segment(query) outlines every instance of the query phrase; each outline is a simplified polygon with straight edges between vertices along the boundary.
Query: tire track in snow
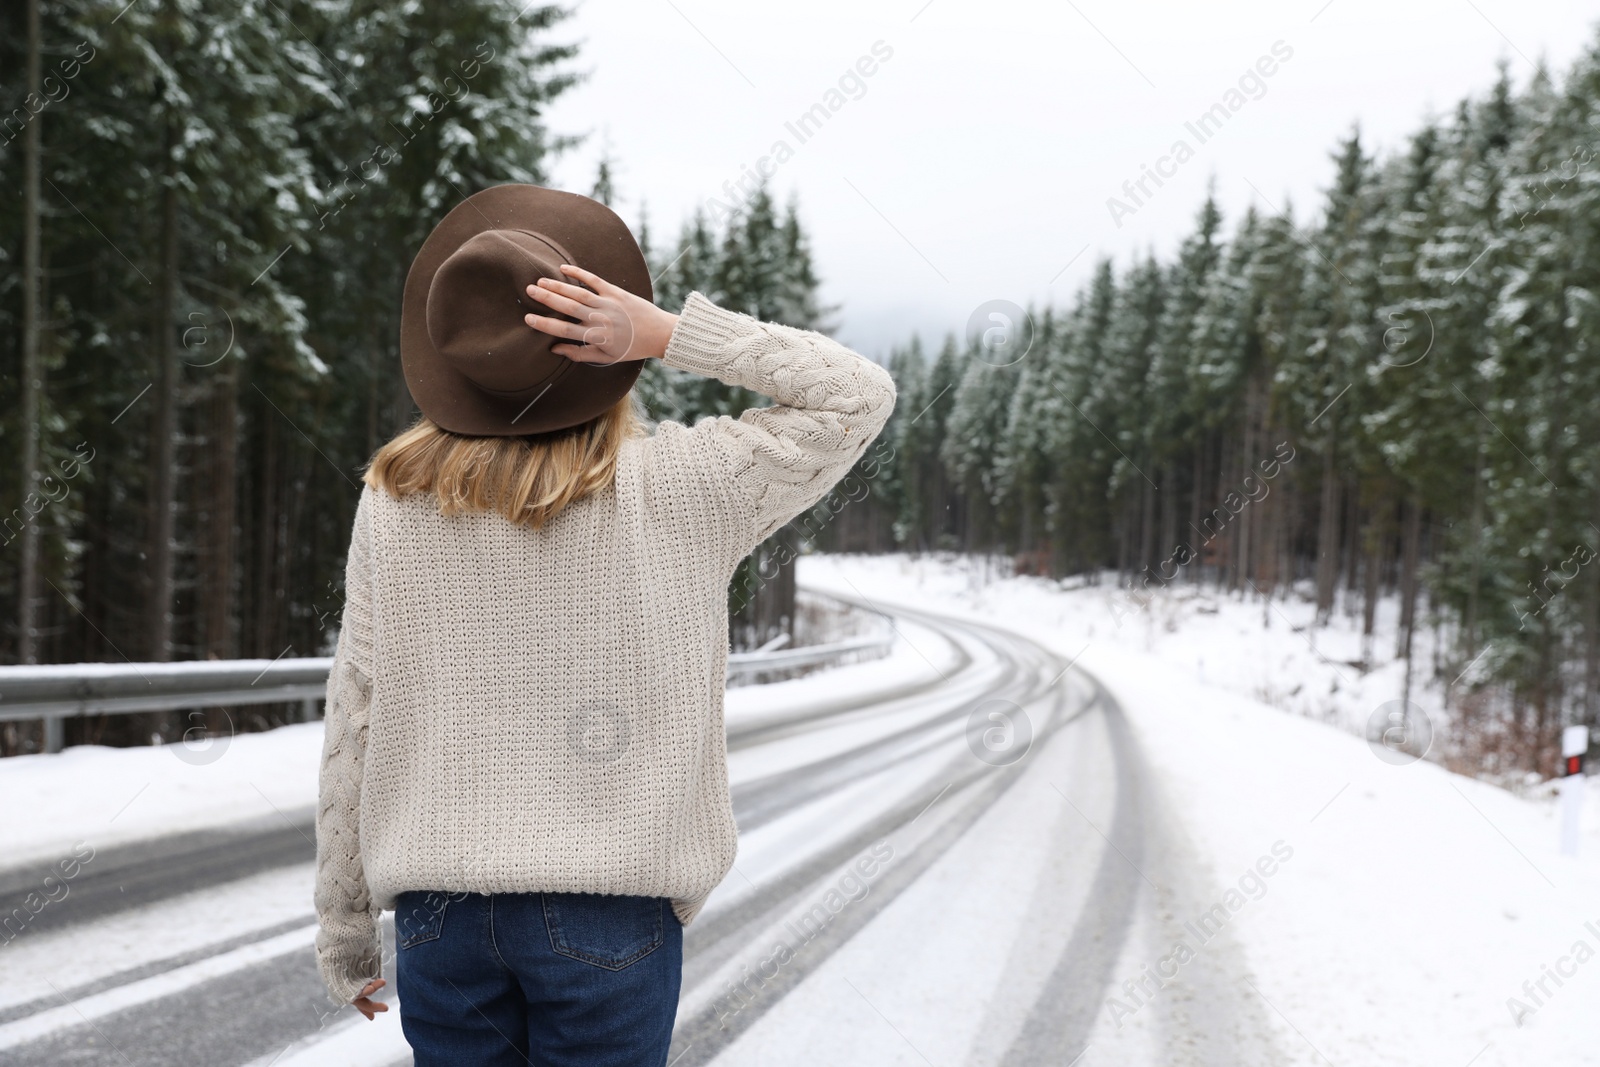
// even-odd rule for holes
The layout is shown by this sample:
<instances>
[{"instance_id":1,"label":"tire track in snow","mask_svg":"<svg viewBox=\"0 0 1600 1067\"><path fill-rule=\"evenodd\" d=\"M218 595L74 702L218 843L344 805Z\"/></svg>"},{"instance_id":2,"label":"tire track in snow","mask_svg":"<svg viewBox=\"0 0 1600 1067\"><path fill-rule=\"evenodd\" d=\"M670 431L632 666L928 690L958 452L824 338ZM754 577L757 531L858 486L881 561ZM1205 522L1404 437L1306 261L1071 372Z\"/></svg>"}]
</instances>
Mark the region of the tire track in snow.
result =
<instances>
[{"instance_id":1,"label":"tire track in snow","mask_svg":"<svg viewBox=\"0 0 1600 1067\"><path fill-rule=\"evenodd\" d=\"M98 849L70 884L70 892L61 901L39 911L26 926L27 935L92 920L199 889L217 886L256 874L314 860L314 811L308 806L286 814L268 815L232 826L203 829ZM35 891L52 868L29 865L0 871L0 914L9 914L23 895Z\"/></svg>"},{"instance_id":2,"label":"tire track in snow","mask_svg":"<svg viewBox=\"0 0 1600 1067\"><path fill-rule=\"evenodd\" d=\"M1023 763L998 768L979 763L963 748L942 774L933 777L918 796L863 829L837 848L814 858L798 873L762 890L718 917L728 928L708 932L712 940L686 960L686 990L692 976L703 979L709 964L720 967L778 924L810 891L813 895L868 844L905 826L951 781L950 792L962 798L937 827L872 883L872 892L834 918L764 985L754 1002L727 1016L715 1001L678 1025L669 1059L677 1067L709 1064L822 965L941 858L1022 775ZM1011 680L979 698L1002 696L1024 706L1050 699L1050 709L1032 744L1041 746L1057 731L1096 708L1097 699L1108 694L1096 684L1096 697L1074 712L1065 712L1065 691L1042 683L1043 669L1052 671L1051 684L1060 680L1061 658L1032 642L1001 630L929 613L907 610L899 612L935 629L958 628L986 643L1013 667L1000 675ZM969 698L960 702L963 712L978 702Z\"/></svg>"},{"instance_id":3,"label":"tire track in snow","mask_svg":"<svg viewBox=\"0 0 1600 1067\"><path fill-rule=\"evenodd\" d=\"M685 990L690 989L705 973L726 961L742 947L741 938L750 936L805 894L888 833L911 822L946 788L964 787L993 767L975 765L964 753L909 791L899 804L834 844L826 846L749 896L700 918L686 933ZM855 775L826 783L807 774L807 766L769 776L777 796L735 790L735 814L742 833L768 820L761 816L798 810L829 795L838 785L851 784L868 774L863 762ZM1014 669L998 672L1025 702L1040 695L1029 690L1027 678L1038 680L1004 650L986 642L993 652ZM849 762L895 743L900 734L867 742L818 762L837 760ZM937 729L938 720L924 720L906 733ZM968 710L974 699L970 696L955 700L957 710ZM926 750L919 745L913 754L898 753L901 760ZM934 742L949 745L949 737Z\"/></svg>"},{"instance_id":4,"label":"tire track in snow","mask_svg":"<svg viewBox=\"0 0 1600 1067\"><path fill-rule=\"evenodd\" d=\"M1095 702L1104 718L1112 750L1116 782L1111 825L1085 902L1066 945L1037 996L1023 1026L1003 1059L1007 1063L1074 1062L1087 1048L1100 1006L1115 977L1115 969L1130 931L1144 884L1145 818L1141 761L1130 729L1119 703L1100 682L1091 679L1096 691Z\"/></svg>"},{"instance_id":5,"label":"tire track in snow","mask_svg":"<svg viewBox=\"0 0 1600 1067\"><path fill-rule=\"evenodd\" d=\"M1036 684L1027 681L1021 663L1002 646L980 638L1002 666L987 670L1006 681L1000 689L962 691L969 683L958 674L941 681L926 694L930 703L937 699L933 688L955 688L956 692L936 696L951 705L947 709L841 751L733 786L732 797L740 833L748 832L869 775L885 771L951 743L953 726L964 721L977 699L1015 696L1021 704L1037 697ZM909 704L904 697L877 704L885 712L898 711ZM830 724L818 721L817 729Z\"/></svg>"}]
</instances>

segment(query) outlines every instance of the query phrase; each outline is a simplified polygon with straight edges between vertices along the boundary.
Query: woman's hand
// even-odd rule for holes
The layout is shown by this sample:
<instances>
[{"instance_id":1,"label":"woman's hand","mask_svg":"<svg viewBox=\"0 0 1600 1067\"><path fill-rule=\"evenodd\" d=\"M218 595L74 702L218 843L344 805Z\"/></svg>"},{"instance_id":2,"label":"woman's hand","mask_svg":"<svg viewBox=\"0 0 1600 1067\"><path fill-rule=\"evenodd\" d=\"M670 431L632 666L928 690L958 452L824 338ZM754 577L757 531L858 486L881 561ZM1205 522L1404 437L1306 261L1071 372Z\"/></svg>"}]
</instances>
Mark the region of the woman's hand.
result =
<instances>
[{"instance_id":1,"label":"woman's hand","mask_svg":"<svg viewBox=\"0 0 1600 1067\"><path fill-rule=\"evenodd\" d=\"M588 288L546 277L527 287L527 295L554 310L579 321L571 322L544 315L526 314L527 325L550 335L582 343L557 343L551 350L576 362L606 364L647 359L663 355L678 317L582 268L563 263L560 270L569 277L586 284Z\"/></svg>"},{"instance_id":2,"label":"woman's hand","mask_svg":"<svg viewBox=\"0 0 1600 1067\"><path fill-rule=\"evenodd\" d=\"M353 1006L368 1020L373 1020L376 1013L388 1011L388 1004L374 1001L369 998L386 985L386 981L380 978L371 981L363 988L352 1002Z\"/></svg>"}]
</instances>

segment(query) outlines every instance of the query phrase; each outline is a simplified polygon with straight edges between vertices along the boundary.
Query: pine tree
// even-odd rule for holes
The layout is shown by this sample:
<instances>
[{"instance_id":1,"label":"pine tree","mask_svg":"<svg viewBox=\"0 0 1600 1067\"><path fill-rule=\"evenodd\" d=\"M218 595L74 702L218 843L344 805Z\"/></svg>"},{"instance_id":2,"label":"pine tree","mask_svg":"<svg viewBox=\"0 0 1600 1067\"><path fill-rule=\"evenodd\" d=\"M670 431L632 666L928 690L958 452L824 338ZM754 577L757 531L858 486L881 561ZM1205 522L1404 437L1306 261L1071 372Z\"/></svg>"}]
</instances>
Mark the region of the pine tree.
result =
<instances>
[{"instance_id":1,"label":"pine tree","mask_svg":"<svg viewBox=\"0 0 1600 1067\"><path fill-rule=\"evenodd\" d=\"M1195 411L1189 387L1190 340L1214 273L1222 256L1221 215L1213 196L1208 195L1196 216L1194 231L1183 243L1174 262L1166 271L1163 307L1157 324L1143 392L1147 407L1144 420L1151 476L1162 488L1157 539L1163 559L1173 559L1178 566L1186 563L1187 553L1179 553L1179 545L1196 540L1187 530L1198 526L1203 495L1199 425L1201 412ZM1174 576L1179 572L1169 566L1166 571Z\"/></svg>"},{"instance_id":2,"label":"pine tree","mask_svg":"<svg viewBox=\"0 0 1600 1067\"><path fill-rule=\"evenodd\" d=\"M939 449L939 458L959 486L965 506L959 518L959 536L966 551L992 550L999 547L999 532L993 520L998 488L994 459L1010 410L1012 397L1020 374L1015 365L994 366L984 360L976 343L970 342L963 355L966 366L954 393L943 439Z\"/></svg>"},{"instance_id":3,"label":"pine tree","mask_svg":"<svg viewBox=\"0 0 1600 1067\"><path fill-rule=\"evenodd\" d=\"M1145 394L1165 299L1163 270L1153 256L1147 256L1128 271L1117 291L1107 330L1104 367L1089 377L1085 408L1094 413L1100 429L1115 448L1108 480L1108 503L1117 529L1118 570L1125 572L1139 572L1156 563L1155 517L1159 487L1154 481L1153 450L1147 432L1147 421L1137 416L1150 407Z\"/></svg>"}]
</instances>

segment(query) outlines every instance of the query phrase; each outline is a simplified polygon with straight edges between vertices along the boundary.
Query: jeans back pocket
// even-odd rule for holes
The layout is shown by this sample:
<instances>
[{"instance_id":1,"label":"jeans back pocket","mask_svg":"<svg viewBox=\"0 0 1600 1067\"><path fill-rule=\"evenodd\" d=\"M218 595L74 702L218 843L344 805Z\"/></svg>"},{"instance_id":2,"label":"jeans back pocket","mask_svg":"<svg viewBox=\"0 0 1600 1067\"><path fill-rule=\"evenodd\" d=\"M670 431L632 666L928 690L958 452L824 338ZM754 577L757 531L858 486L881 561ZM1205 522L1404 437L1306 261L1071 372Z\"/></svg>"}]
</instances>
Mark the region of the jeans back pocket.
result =
<instances>
[{"instance_id":1,"label":"jeans back pocket","mask_svg":"<svg viewBox=\"0 0 1600 1067\"><path fill-rule=\"evenodd\" d=\"M543 907L552 950L558 954L610 970L621 970L659 948L665 941L664 923L665 899L657 897L556 893L542 893Z\"/></svg>"},{"instance_id":2,"label":"jeans back pocket","mask_svg":"<svg viewBox=\"0 0 1600 1067\"><path fill-rule=\"evenodd\" d=\"M396 899L395 918L395 935L398 948L405 949L440 937L446 908L452 897L448 894L432 891L408 891L399 894Z\"/></svg>"}]
</instances>

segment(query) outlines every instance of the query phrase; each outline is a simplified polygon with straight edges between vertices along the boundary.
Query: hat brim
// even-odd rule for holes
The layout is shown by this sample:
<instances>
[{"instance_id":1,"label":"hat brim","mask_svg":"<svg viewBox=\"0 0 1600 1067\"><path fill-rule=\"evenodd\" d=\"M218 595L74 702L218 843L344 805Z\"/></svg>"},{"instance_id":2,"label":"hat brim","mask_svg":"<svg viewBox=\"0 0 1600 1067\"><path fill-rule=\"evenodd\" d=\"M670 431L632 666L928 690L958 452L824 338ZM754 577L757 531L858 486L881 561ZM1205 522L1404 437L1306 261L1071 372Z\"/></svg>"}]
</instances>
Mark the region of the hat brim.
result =
<instances>
[{"instance_id":1,"label":"hat brim","mask_svg":"<svg viewBox=\"0 0 1600 1067\"><path fill-rule=\"evenodd\" d=\"M472 436L519 436L571 428L597 417L628 393L643 368L640 360L603 365L579 363L555 355L551 374L524 395L505 396L486 392L450 364L433 345L427 326L427 300L433 277L445 260L469 238L492 229L520 229L545 234L574 256L576 264L631 293L652 301L653 292L646 261L626 223L606 206L585 196L530 185L508 184L481 190L452 209L427 237L410 267L403 295L400 346L405 381L415 403L425 416L446 431Z\"/></svg>"}]
</instances>

